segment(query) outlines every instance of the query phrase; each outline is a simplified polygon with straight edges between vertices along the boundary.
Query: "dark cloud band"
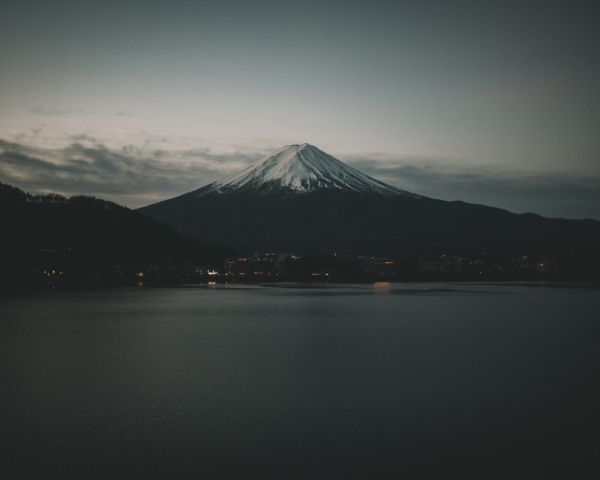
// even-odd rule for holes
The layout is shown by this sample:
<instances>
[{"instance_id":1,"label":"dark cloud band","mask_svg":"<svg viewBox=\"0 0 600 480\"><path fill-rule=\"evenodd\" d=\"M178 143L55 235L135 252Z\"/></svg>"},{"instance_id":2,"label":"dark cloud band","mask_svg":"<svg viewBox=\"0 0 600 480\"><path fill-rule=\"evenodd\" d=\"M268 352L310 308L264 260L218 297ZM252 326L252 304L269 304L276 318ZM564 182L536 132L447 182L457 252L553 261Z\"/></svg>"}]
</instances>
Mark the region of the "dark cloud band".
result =
<instances>
[{"instance_id":1,"label":"dark cloud band","mask_svg":"<svg viewBox=\"0 0 600 480\"><path fill-rule=\"evenodd\" d=\"M0 140L0 181L18 186L32 192L57 192L65 195L84 194L107 198L132 207L137 207L187 192L228 174L261 157L261 153L233 153L228 155L216 154L209 149L197 149L181 151L157 150L148 151L131 146L113 150L89 136L73 137L73 143L61 149L45 149ZM550 174L540 175L509 173L447 165L443 159L417 159L413 158L375 159L353 157L344 160L374 177L415 193L448 200L460 200L497 206L518 212L531 211L548 216L576 218L600 218L600 178Z\"/></svg>"}]
</instances>

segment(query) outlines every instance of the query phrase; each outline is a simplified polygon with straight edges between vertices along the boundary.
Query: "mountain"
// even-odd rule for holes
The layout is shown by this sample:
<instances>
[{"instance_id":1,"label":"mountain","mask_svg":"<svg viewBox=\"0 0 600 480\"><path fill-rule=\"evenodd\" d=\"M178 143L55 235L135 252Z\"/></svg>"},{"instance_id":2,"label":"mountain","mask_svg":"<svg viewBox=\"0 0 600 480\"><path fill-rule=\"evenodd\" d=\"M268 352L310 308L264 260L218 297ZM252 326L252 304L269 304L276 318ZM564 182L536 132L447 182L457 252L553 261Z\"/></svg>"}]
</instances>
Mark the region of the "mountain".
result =
<instances>
[{"instance_id":1,"label":"mountain","mask_svg":"<svg viewBox=\"0 0 600 480\"><path fill-rule=\"evenodd\" d=\"M374 179L342 162L312 145L305 143L300 145L290 145L282 148L267 158L251 165L240 173L230 178L219 181L197 191L198 197L214 193L250 192L263 194L300 193L307 193L319 190L335 190L365 193L380 194L386 196L402 195L417 198L418 196L391 186Z\"/></svg>"},{"instance_id":2,"label":"mountain","mask_svg":"<svg viewBox=\"0 0 600 480\"><path fill-rule=\"evenodd\" d=\"M583 257L597 255L600 238L600 222L589 220L548 219L534 214L515 214L501 209L456 201L450 202L425 197L393 187L370 177L309 144L286 146L267 158L252 165L234 177L215 182L187 194L142 208L141 212L154 219L168 224L183 234L232 245L244 252L273 251L312 252L327 249L342 250L351 249L359 253L403 256L445 254L480 254L484 252L512 255L531 253Z\"/></svg>"},{"instance_id":3,"label":"mountain","mask_svg":"<svg viewBox=\"0 0 600 480\"><path fill-rule=\"evenodd\" d=\"M0 283L12 284L27 271L40 272L44 269L65 270L71 273L100 272L118 264L140 267L155 262L193 262L206 265L221 265L225 257L232 254L231 249L184 237L167 226L117 204L91 197L79 196L68 198L53 194L47 195L32 195L10 186L0 183L0 218L2 223Z\"/></svg>"}]
</instances>

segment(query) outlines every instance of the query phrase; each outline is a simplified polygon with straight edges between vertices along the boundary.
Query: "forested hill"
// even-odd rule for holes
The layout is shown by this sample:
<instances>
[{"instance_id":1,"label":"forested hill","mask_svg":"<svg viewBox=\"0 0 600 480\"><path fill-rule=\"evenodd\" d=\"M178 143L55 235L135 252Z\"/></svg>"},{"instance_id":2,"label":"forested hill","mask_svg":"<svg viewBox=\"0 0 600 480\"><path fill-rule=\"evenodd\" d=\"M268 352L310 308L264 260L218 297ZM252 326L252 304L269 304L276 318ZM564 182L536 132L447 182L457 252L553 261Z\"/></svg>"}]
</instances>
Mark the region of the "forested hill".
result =
<instances>
[{"instance_id":1,"label":"forested hill","mask_svg":"<svg viewBox=\"0 0 600 480\"><path fill-rule=\"evenodd\" d=\"M222 265L224 258L232 253L228 248L184 237L167 226L120 205L93 197L79 196L68 198L55 194L43 195L32 195L12 186L0 184L0 215L2 226L0 257L2 261L1 280L10 282L11 277L22 275L25 270L47 269L64 270L68 272L97 272L106 270L116 265L139 267L155 262L192 263L200 265Z\"/></svg>"}]
</instances>

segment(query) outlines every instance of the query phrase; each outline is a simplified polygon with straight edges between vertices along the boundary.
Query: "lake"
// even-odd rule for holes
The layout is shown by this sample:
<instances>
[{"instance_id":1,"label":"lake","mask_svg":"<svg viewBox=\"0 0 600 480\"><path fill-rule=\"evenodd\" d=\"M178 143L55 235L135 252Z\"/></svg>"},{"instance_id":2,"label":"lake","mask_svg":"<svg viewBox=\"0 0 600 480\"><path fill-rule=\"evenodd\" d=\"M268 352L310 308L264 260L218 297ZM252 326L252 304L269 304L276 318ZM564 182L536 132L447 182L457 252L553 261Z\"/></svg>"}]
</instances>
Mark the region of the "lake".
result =
<instances>
[{"instance_id":1,"label":"lake","mask_svg":"<svg viewBox=\"0 0 600 480\"><path fill-rule=\"evenodd\" d=\"M377 284L371 285L322 285L226 286L86 291L45 291L0 299L0 411L1 469L3 478L315 478L426 478L450 475L514 478L539 478L558 473L574 475L600 471L600 289L531 284Z\"/></svg>"}]
</instances>

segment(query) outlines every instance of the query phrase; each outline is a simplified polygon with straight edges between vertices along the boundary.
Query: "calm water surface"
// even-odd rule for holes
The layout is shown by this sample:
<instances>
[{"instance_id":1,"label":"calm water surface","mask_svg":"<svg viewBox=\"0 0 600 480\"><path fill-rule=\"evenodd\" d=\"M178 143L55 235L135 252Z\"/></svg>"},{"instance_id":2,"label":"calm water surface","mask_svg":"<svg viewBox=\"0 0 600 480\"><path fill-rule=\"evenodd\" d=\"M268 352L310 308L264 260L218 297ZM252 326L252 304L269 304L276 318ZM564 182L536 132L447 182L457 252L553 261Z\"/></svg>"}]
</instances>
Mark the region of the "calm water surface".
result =
<instances>
[{"instance_id":1,"label":"calm water surface","mask_svg":"<svg viewBox=\"0 0 600 480\"><path fill-rule=\"evenodd\" d=\"M419 284L301 287L286 286L148 289L78 292L45 292L0 300L0 469L2 478L356 478L439 478L451 474L512 478L544 478L557 471L596 479L600 471L600 289L517 285Z\"/></svg>"}]
</instances>

